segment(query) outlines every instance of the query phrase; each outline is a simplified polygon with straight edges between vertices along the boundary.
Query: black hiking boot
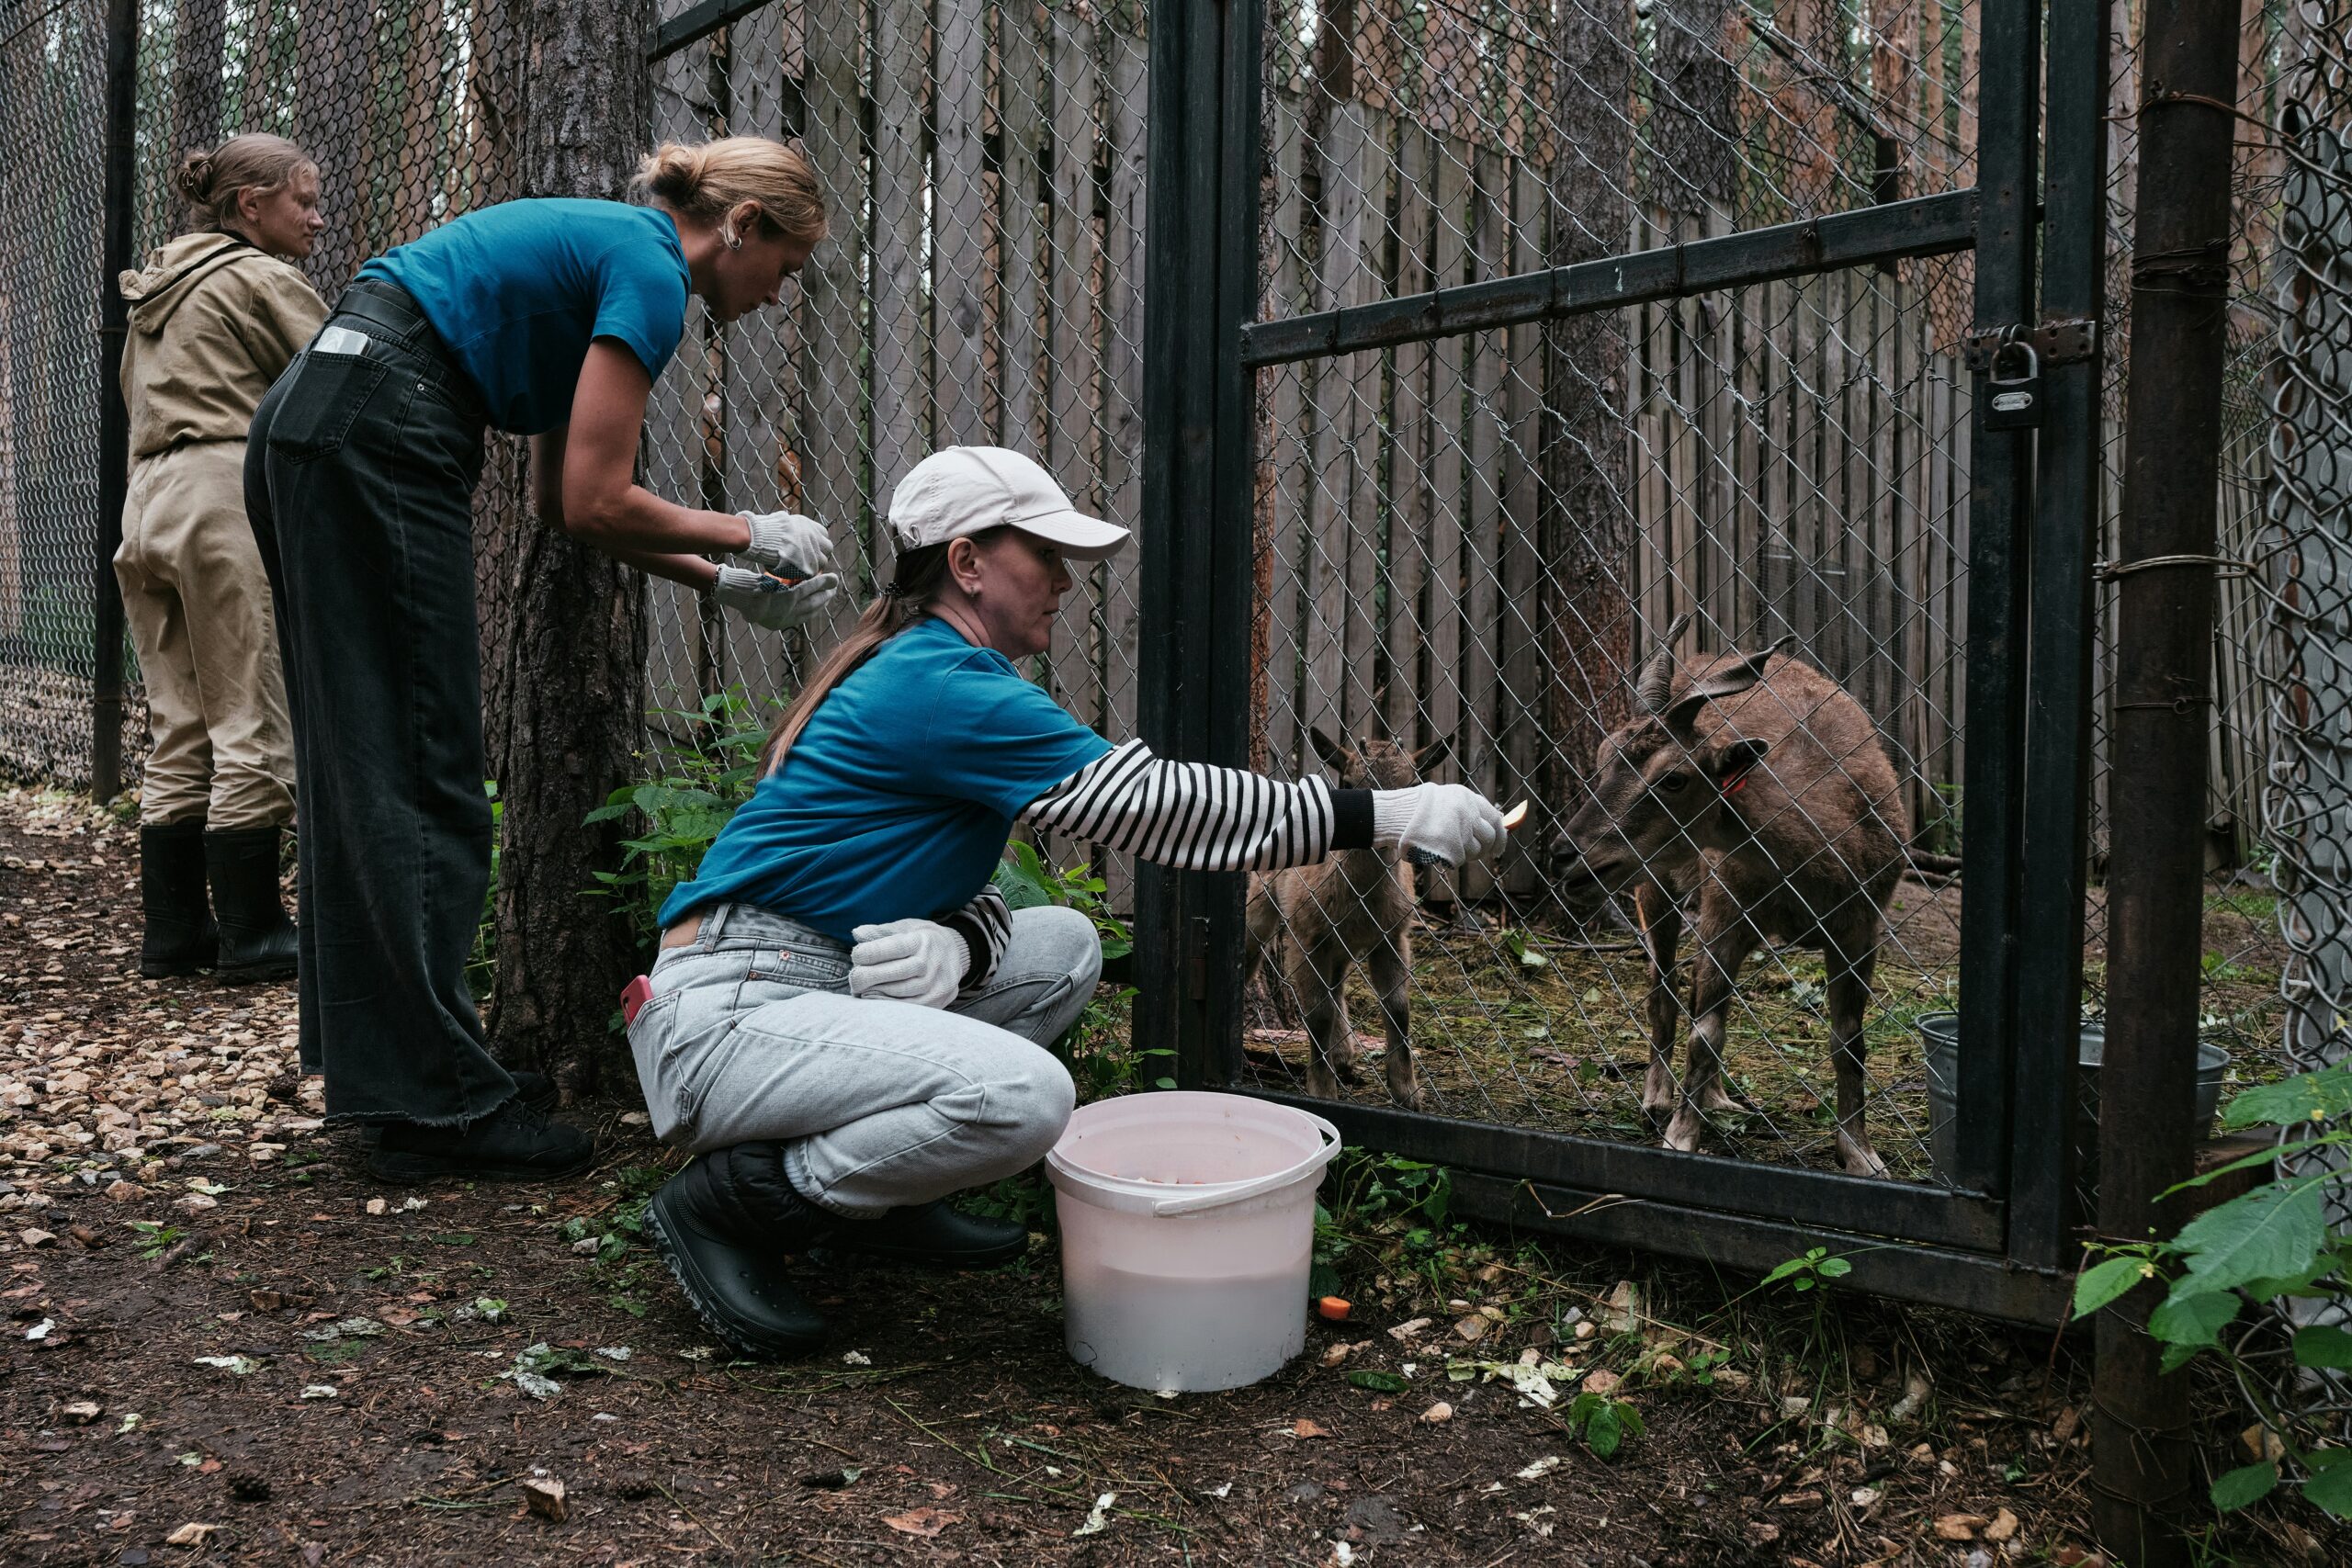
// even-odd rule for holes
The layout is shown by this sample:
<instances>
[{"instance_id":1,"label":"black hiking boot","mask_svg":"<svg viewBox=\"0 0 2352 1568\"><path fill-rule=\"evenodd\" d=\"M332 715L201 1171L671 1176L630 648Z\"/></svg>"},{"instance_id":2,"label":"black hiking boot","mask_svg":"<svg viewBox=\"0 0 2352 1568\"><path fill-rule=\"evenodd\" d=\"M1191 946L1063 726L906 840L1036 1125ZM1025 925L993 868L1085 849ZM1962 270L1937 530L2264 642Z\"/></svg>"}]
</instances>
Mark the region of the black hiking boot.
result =
<instances>
[{"instance_id":1,"label":"black hiking boot","mask_svg":"<svg viewBox=\"0 0 2352 1568\"><path fill-rule=\"evenodd\" d=\"M440 1127L403 1122L385 1125L365 1158L369 1174L386 1182L413 1183L442 1178L508 1179L544 1179L571 1175L589 1167L594 1156L593 1139L582 1130L553 1120L517 1097L510 1099L488 1115L462 1127Z\"/></svg>"},{"instance_id":2,"label":"black hiking boot","mask_svg":"<svg viewBox=\"0 0 2352 1568\"><path fill-rule=\"evenodd\" d=\"M297 933L281 903L279 892L280 827L272 826L209 831L204 836L205 861L219 931L219 952L214 976L223 984L237 985L291 979L297 971Z\"/></svg>"},{"instance_id":3,"label":"black hiking boot","mask_svg":"<svg viewBox=\"0 0 2352 1568\"><path fill-rule=\"evenodd\" d=\"M144 925L140 963L141 977L156 979L191 975L214 966L217 956L217 931L206 895L205 823L202 818L141 829L141 894Z\"/></svg>"},{"instance_id":4,"label":"black hiking boot","mask_svg":"<svg viewBox=\"0 0 2352 1568\"><path fill-rule=\"evenodd\" d=\"M894 1209L877 1220L837 1222L822 1241L829 1253L857 1256L910 1267L948 1270L990 1269L1024 1255L1029 1239L1025 1228L1015 1222L969 1215L939 1200L928 1203Z\"/></svg>"},{"instance_id":5,"label":"black hiking boot","mask_svg":"<svg viewBox=\"0 0 2352 1568\"><path fill-rule=\"evenodd\" d=\"M822 1346L828 1325L786 1279L782 1255L802 1251L825 1232L832 1221L796 1191L784 1173L781 1144L746 1143L707 1153L662 1187L645 1209L646 1229L698 1317L739 1355L754 1359L779 1359L805 1354Z\"/></svg>"}]
</instances>

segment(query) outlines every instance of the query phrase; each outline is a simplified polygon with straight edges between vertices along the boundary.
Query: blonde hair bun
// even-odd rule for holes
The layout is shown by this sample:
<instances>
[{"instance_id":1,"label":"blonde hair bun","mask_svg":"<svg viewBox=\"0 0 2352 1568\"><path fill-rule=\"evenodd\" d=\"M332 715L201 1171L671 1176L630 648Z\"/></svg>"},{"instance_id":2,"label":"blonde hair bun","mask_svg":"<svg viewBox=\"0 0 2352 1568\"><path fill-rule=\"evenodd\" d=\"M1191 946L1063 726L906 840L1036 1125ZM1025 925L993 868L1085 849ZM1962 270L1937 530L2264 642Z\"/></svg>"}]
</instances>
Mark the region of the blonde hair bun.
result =
<instances>
[{"instance_id":1,"label":"blonde hair bun","mask_svg":"<svg viewBox=\"0 0 2352 1568\"><path fill-rule=\"evenodd\" d=\"M315 161L297 143L267 133L248 133L231 138L214 149L188 152L181 162L174 184L189 207L189 231L228 231L241 193L250 188L266 193L283 187L300 170L316 168Z\"/></svg>"},{"instance_id":2,"label":"blonde hair bun","mask_svg":"<svg viewBox=\"0 0 2352 1568\"><path fill-rule=\"evenodd\" d=\"M700 144L663 142L642 160L630 188L633 196L650 198L681 218L706 227L718 227L730 211L745 202L756 204L763 231L813 244L826 235L828 223L824 201L809 162L797 150L767 138L736 135Z\"/></svg>"}]
</instances>

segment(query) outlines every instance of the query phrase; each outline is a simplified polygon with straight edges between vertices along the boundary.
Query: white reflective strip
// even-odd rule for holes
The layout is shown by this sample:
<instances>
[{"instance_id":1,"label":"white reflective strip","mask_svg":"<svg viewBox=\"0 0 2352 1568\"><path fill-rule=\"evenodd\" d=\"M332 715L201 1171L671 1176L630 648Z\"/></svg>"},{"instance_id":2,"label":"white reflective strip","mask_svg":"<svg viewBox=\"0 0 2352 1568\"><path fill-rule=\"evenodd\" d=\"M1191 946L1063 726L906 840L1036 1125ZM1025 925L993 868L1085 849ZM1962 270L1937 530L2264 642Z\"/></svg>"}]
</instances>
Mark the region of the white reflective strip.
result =
<instances>
[{"instance_id":1,"label":"white reflective strip","mask_svg":"<svg viewBox=\"0 0 2352 1568\"><path fill-rule=\"evenodd\" d=\"M311 352L322 354L364 355L370 340L365 333L345 327L330 325L321 331L311 346Z\"/></svg>"}]
</instances>

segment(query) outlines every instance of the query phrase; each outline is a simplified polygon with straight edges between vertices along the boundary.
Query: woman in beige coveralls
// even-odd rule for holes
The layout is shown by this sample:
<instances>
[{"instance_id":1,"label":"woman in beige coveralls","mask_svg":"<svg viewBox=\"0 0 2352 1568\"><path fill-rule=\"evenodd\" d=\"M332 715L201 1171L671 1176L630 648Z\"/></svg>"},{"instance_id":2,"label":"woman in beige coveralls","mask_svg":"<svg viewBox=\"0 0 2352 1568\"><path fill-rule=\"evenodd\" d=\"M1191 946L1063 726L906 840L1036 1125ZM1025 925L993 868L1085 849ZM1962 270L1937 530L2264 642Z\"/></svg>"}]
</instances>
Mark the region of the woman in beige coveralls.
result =
<instances>
[{"instance_id":1,"label":"woman in beige coveralls","mask_svg":"<svg viewBox=\"0 0 2352 1568\"><path fill-rule=\"evenodd\" d=\"M209 970L228 984L285 978L295 973L297 940L278 897L279 837L294 816L291 739L267 582L243 502L246 432L262 396L324 321L325 305L291 262L307 255L320 228L318 168L297 145L272 135L243 135L185 161L177 181L191 210L190 228L119 280L131 309L121 368L132 452L121 546L113 561L148 693L153 750L146 765L141 810L142 976L153 978Z\"/></svg>"}]
</instances>

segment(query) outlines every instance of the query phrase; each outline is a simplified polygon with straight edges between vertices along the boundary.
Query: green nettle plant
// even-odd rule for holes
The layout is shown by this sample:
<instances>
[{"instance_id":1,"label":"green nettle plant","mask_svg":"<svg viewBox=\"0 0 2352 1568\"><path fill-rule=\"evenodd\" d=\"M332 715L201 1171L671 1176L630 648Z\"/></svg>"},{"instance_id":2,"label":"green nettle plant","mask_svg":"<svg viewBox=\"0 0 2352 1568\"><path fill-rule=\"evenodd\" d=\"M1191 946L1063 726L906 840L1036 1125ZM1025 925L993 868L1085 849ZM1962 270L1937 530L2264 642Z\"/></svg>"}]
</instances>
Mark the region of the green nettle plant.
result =
<instances>
[{"instance_id":1,"label":"green nettle plant","mask_svg":"<svg viewBox=\"0 0 2352 1568\"><path fill-rule=\"evenodd\" d=\"M749 799L757 782L760 753L767 739L767 717L739 687L707 695L696 709L655 709L651 716L670 732L671 745L645 758L660 766L660 777L620 787L584 819L593 824L637 815L641 828L623 843L624 856L617 871L596 873L596 894L615 899L641 947L650 952L659 938L658 910L678 883L688 879L735 811ZM780 713L783 702L768 705Z\"/></svg>"},{"instance_id":2,"label":"green nettle plant","mask_svg":"<svg viewBox=\"0 0 2352 1568\"><path fill-rule=\"evenodd\" d=\"M2078 1318L2106 1307L2146 1280L2166 1283L2165 1298L2151 1314L2147 1331L2165 1346L2161 1365L2167 1373L2207 1355L2245 1374L2237 1348L2222 1341L2222 1332L2251 1309L2274 1309L2290 1300L2334 1298L2352 1290L2352 1234L2330 1232L2324 1189L2352 1179L2344 1169L2307 1161L2302 1173L2274 1178L2194 1218L2169 1240L2098 1247L2104 1259L2086 1269L2077 1281L2073 1310ZM2302 1131L2273 1149L2246 1156L2173 1190L2200 1186L2233 1170L2274 1165L2280 1157L2352 1145L2352 1063L2242 1092L2227 1106L2222 1123L2232 1129L2263 1126ZM2286 1485L2298 1485L2306 1501L2337 1517L2352 1517L2352 1449L2299 1440L2293 1423L2266 1403L2259 1376L2238 1376L2276 1444L2278 1457L2230 1471L2212 1483L2211 1499L2223 1512L2243 1507ZM2298 1368L2315 1371L2352 1371L2352 1334L2339 1326L2314 1324L2294 1333L2291 1354Z\"/></svg>"}]
</instances>

